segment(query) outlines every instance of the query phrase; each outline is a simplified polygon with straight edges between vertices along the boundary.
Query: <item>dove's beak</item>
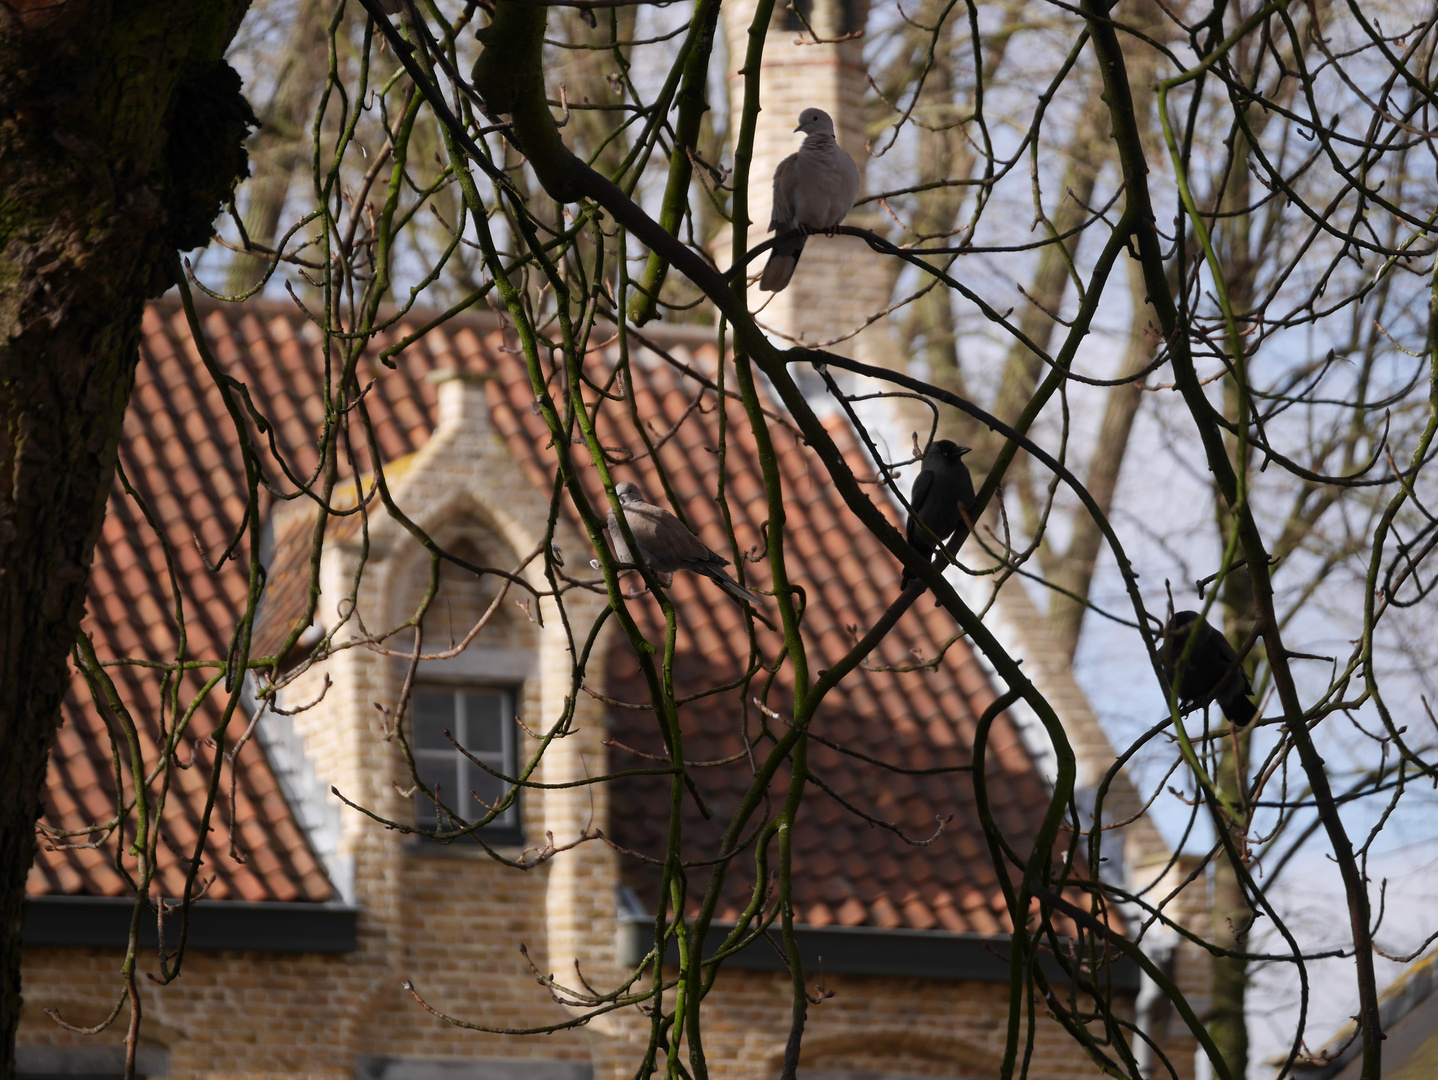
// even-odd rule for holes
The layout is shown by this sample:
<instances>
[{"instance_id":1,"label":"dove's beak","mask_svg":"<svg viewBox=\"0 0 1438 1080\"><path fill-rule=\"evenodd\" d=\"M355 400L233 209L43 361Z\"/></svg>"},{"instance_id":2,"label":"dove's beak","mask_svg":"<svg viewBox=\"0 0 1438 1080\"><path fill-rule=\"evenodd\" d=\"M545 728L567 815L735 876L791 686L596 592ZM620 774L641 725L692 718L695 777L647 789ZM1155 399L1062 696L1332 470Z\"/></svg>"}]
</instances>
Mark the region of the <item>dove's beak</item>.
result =
<instances>
[{"instance_id":1,"label":"dove's beak","mask_svg":"<svg viewBox=\"0 0 1438 1080\"><path fill-rule=\"evenodd\" d=\"M802 125L798 126L794 129L794 133L798 133L802 131Z\"/></svg>"}]
</instances>

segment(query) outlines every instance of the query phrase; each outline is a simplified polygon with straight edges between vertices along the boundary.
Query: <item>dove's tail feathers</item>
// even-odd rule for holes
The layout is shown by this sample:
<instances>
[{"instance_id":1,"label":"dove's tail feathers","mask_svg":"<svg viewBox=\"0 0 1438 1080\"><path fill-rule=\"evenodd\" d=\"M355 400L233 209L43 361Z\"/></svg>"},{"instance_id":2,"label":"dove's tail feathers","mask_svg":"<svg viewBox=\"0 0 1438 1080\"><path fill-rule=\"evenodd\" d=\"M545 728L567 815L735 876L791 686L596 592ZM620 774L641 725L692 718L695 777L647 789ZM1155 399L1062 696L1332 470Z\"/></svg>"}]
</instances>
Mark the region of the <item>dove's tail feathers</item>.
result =
<instances>
[{"instance_id":1,"label":"dove's tail feathers","mask_svg":"<svg viewBox=\"0 0 1438 1080\"><path fill-rule=\"evenodd\" d=\"M763 598L741 585L721 569L705 567L699 572L710 578L735 599L742 603L748 603L756 606L762 606Z\"/></svg>"},{"instance_id":2,"label":"dove's tail feathers","mask_svg":"<svg viewBox=\"0 0 1438 1080\"><path fill-rule=\"evenodd\" d=\"M1257 707L1249 697L1240 694L1236 696L1229 702L1220 702L1220 707L1225 716L1234 727L1243 727L1252 722L1257 714Z\"/></svg>"},{"instance_id":3,"label":"dove's tail feathers","mask_svg":"<svg viewBox=\"0 0 1438 1080\"><path fill-rule=\"evenodd\" d=\"M759 282L760 291L776 292L781 291L790 283L804 246L805 236L798 236L793 241L772 249Z\"/></svg>"},{"instance_id":4,"label":"dove's tail feathers","mask_svg":"<svg viewBox=\"0 0 1438 1080\"><path fill-rule=\"evenodd\" d=\"M793 256L775 254L771 254L766 264L759 282L760 291L775 292L781 291L789 284L797 265L797 258Z\"/></svg>"}]
</instances>

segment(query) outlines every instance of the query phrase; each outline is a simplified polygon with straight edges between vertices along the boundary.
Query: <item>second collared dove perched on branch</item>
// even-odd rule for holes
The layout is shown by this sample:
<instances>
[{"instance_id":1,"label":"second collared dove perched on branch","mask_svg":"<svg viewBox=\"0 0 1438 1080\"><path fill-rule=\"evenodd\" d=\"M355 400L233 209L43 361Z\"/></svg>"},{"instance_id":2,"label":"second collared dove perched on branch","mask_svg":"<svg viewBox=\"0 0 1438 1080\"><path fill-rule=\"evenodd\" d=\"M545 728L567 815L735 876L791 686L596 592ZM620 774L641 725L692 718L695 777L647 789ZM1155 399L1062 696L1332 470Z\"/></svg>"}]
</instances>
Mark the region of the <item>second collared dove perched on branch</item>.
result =
<instances>
[{"instance_id":1,"label":"second collared dove perched on branch","mask_svg":"<svg viewBox=\"0 0 1438 1080\"><path fill-rule=\"evenodd\" d=\"M797 228L803 231L798 235L776 244L772 249L759 283L761 291L779 292L789 284L809 233L834 230L852 208L859 192L860 176L855 162L836 142L832 118L822 110L810 107L801 113L796 131L803 131L806 137L799 151L785 158L775 170L773 185L773 206L769 231L782 233Z\"/></svg>"},{"instance_id":2,"label":"second collared dove perched on branch","mask_svg":"<svg viewBox=\"0 0 1438 1080\"><path fill-rule=\"evenodd\" d=\"M643 561L657 574L670 574L679 570L687 570L710 578L738 601L761 606L762 598L733 580L723 568L729 561L711 550L672 513L645 500L642 491L635 483L625 481L615 485L615 491ZM611 510L606 523L616 559L623 563L636 564L625 542L615 514Z\"/></svg>"}]
</instances>

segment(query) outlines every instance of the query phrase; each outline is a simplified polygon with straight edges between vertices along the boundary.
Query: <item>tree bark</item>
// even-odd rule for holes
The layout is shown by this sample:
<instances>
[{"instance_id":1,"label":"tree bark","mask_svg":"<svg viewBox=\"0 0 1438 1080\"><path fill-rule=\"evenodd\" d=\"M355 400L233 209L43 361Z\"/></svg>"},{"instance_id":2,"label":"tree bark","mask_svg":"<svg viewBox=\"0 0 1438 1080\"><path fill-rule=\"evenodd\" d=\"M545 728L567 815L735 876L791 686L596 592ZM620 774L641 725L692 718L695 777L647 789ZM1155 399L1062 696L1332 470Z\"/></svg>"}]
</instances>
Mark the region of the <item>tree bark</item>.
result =
<instances>
[{"instance_id":1,"label":"tree bark","mask_svg":"<svg viewBox=\"0 0 1438 1080\"><path fill-rule=\"evenodd\" d=\"M26 876L35 852L34 825L41 812L46 765L69 676L67 660L83 611L89 567L111 487L122 420L133 380L144 301L166 289L179 269L175 251L205 243L214 216L246 167L242 142L252 119L234 72L221 58L245 8L244 0L153 0L124 4L0 0L0 1040L0 1076L14 1076L14 1043L20 1008L20 933Z\"/></svg>"}]
</instances>

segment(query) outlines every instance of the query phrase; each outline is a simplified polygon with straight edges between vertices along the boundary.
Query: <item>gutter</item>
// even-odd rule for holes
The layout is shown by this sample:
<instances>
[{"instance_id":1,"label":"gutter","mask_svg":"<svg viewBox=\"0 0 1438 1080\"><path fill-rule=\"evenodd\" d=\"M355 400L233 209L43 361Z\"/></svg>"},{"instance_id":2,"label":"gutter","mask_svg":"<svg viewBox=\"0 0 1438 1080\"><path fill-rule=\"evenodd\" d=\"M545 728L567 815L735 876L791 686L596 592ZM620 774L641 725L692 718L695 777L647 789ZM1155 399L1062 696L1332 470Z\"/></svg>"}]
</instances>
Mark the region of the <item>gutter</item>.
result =
<instances>
[{"instance_id":1,"label":"gutter","mask_svg":"<svg viewBox=\"0 0 1438 1080\"><path fill-rule=\"evenodd\" d=\"M881 977L899 977L1009 984L1009 936L865 927L798 927L794 930L805 971ZM652 947L654 919L648 915L624 911L618 918L620 964L637 967ZM724 961L726 967L741 970L788 971L782 956L780 931L769 930L769 943L756 941ZM1104 973L1115 991L1135 994L1140 986L1140 968L1128 957L1116 956ZM704 942L703 957L712 957L735 924L713 922ZM1053 957L1044 953L1039 963L1050 981L1066 983L1067 979ZM678 945L671 939L665 957L667 963L678 964Z\"/></svg>"},{"instance_id":2,"label":"gutter","mask_svg":"<svg viewBox=\"0 0 1438 1080\"><path fill-rule=\"evenodd\" d=\"M204 951L243 950L283 953L344 954L358 949L358 906L307 902L265 902L205 901L191 906L187 948ZM47 895L26 898L20 942L25 947L69 947L126 948L134 902L133 898ZM151 915L141 919L140 947L157 948L156 919ZM179 911L166 914L166 940L176 942L179 934Z\"/></svg>"}]
</instances>

